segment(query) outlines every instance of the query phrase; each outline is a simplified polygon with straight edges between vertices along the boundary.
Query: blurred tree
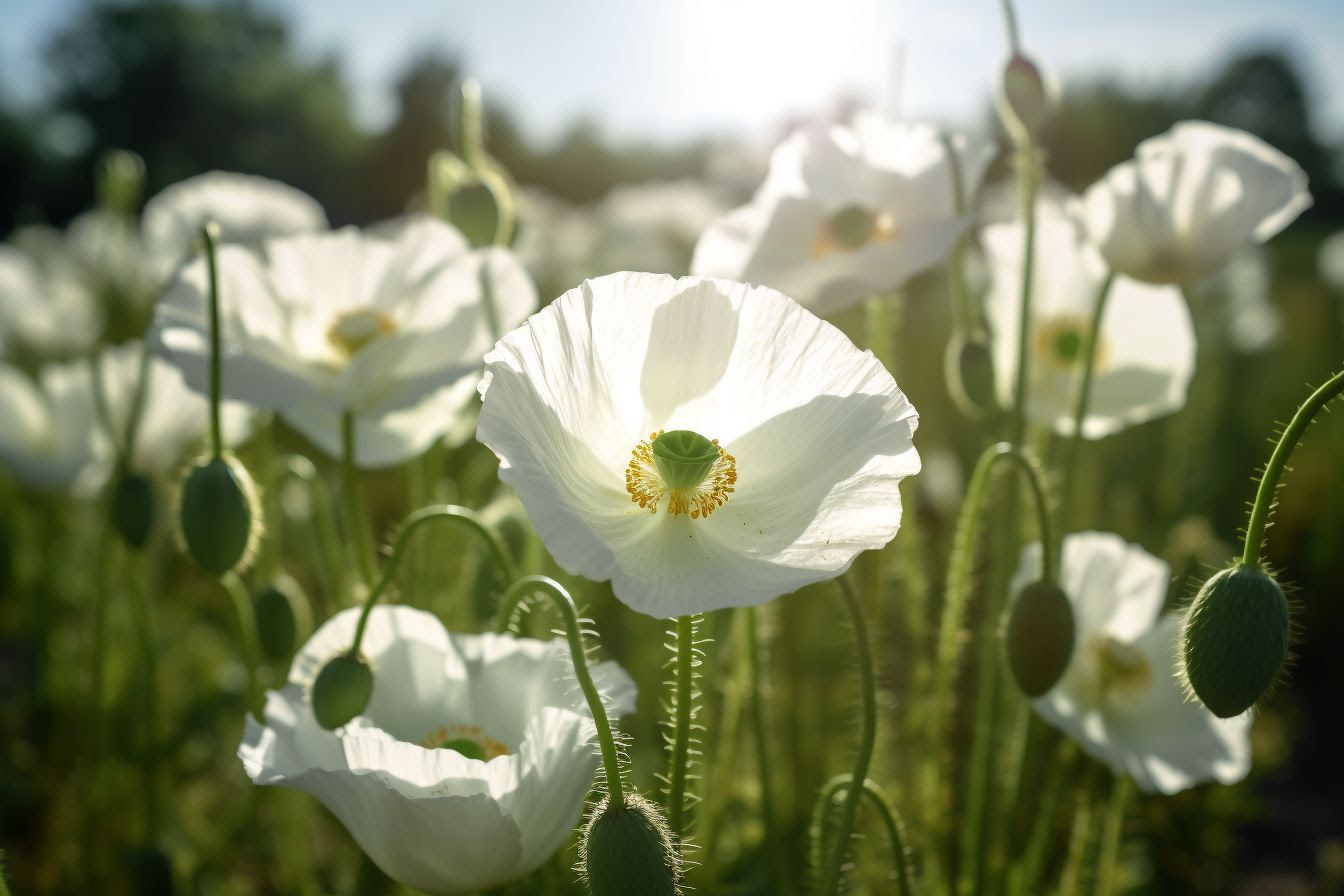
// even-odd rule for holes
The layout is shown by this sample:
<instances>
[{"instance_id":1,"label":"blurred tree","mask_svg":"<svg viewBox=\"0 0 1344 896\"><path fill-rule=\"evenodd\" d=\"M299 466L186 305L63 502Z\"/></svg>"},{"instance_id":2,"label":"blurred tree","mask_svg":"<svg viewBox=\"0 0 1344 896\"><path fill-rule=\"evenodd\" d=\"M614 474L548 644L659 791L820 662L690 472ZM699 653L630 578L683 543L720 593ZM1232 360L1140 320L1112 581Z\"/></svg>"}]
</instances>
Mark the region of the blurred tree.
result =
<instances>
[{"instance_id":1,"label":"blurred tree","mask_svg":"<svg viewBox=\"0 0 1344 896\"><path fill-rule=\"evenodd\" d=\"M80 161L88 172L98 153L111 146L133 149L146 160L151 192L183 178L212 169L235 170L277 178L316 195L336 221L351 216L344 180L364 141L350 118L349 101L335 60L312 63L300 59L290 45L288 28L281 19L243 0L206 4L166 0L99 0L82 7L77 17L54 37L46 53L56 87L50 102L54 111L75 116L88 125L92 138ZM74 205L50 209L53 218L66 216L92 200L87 184Z\"/></svg>"}]
</instances>

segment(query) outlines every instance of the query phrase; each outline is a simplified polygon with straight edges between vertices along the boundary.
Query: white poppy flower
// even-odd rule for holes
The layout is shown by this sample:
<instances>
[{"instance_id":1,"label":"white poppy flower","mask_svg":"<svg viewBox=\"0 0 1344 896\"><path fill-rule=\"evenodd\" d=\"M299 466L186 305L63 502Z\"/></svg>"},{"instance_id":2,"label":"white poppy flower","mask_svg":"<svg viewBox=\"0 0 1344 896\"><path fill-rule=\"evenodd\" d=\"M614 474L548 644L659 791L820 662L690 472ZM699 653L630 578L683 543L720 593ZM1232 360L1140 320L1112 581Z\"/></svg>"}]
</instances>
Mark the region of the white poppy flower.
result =
<instances>
[{"instance_id":1,"label":"white poppy flower","mask_svg":"<svg viewBox=\"0 0 1344 896\"><path fill-rule=\"evenodd\" d=\"M145 356L143 345L137 340L102 349L97 358L98 372L96 387L100 390L105 426L111 428L119 444L125 439L135 401L140 403L134 436L127 461L129 470L142 475L160 477L174 473L190 447L204 441L209 431L209 404L207 398L187 388L179 370L166 360L153 354ZM237 402L227 401L221 403L221 435L226 446L235 446L250 437L255 414L251 407ZM112 466L111 452L99 452L103 471L87 474L96 479L105 479ZM141 387L142 365L144 382Z\"/></svg>"},{"instance_id":2,"label":"white poppy flower","mask_svg":"<svg viewBox=\"0 0 1344 896\"><path fill-rule=\"evenodd\" d=\"M47 227L32 226L16 231L12 244L0 244L0 348L32 354L44 359L77 355L89 349L97 340L102 330L103 317L94 292L84 278L81 270L66 253L62 234Z\"/></svg>"},{"instance_id":3,"label":"white poppy flower","mask_svg":"<svg viewBox=\"0 0 1344 896\"><path fill-rule=\"evenodd\" d=\"M483 297L482 280L489 280L499 330L517 325L536 305L536 292L521 266L506 249L471 250L455 228L422 216L379 234L352 229L271 239L260 255L236 245L219 249L221 324L224 353L221 390L228 397L273 409L332 457L341 456L341 417L347 410L356 416L356 461L363 467L386 466L414 458L448 428L470 397L483 355L492 342L490 314ZM209 372L208 273L204 257L185 265L157 308L154 337L196 390L206 392Z\"/></svg>"},{"instance_id":4,"label":"white poppy flower","mask_svg":"<svg viewBox=\"0 0 1344 896\"><path fill-rule=\"evenodd\" d=\"M328 229L326 214L315 200L303 192L280 182L252 175L213 171L173 184L147 201L142 214L141 225L144 241L160 279L166 279L182 263L194 255L198 235L205 223L214 222L219 228L221 242L258 246L265 240L273 237Z\"/></svg>"},{"instance_id":5,"label":"white poppy flower","mask_svg":"<svg viewBox=\"0 0 1344 896\"><path fill-rule=\"evenodd\" d=\"M1195 363L1195 337L1188 307L1178 287L1151 285L1116 274L1102 318L1089 403L1081 431L1084 438L1097 439L1182 408ZM1065 209L1052 202L1040 202L1036 211L1035 259L1028 349L1030 353L1027 417L1064 435L1071 435L1082 355L1099 291L1106 276L1106 264ZM984 302L992 331L992 348L998 392L1005 404L1012 404L1017 374L1024 238L1024 225L1019 221L987 226L981 233L991 280Z\"/></svg>"},{"instance_id":6,"label":"white poppy flower","mask_svg":"<svg viewBox=\"0 0 1344 896\"><path fill-rule=\"evenodd\" d=\"M597 767L596 730L574 677L566 642L448 633L434 615L405 606L384 605L373 608L360 648L374 671L373 693L365 713L333 732L320 727L306 693L325 662L350 647L360 609L346 609L321 626L294 659L286 687L268 693L264 726L250 717L238 753L249 776L257 785L281 785L310 793L333 811L372 860L393 879L436 896L473 893L516 880L540 866L563 845L578 822ZM634 710L635 687L629 676L612 661L594 666L594 679L610 710L620 715Z\"/></svg>"},{"instance_id":7,"label":"white poppy flower","mask_svg":"<svg viewBox=\"0 0 1344 896\"><path fill-rule=\"evenodd\" d=\"M605 195L594 210L597 233L592 255L592 268L600 273L624 270L651 271L678 275L686 272L697 239L716 217L726 211L726 205L700 181L685 179L673 181L656 181L618 185Z\"/></svg>"},{"instance_id":8,"label":"white poppy flower","mask_svg":"<svg viewBox=\"0 0 1344 896\"><path fill-rule=\"evenodd\" d=\"M1312 204L1305 173L1294 161L1245 131L1200 121L1186 121L1138 146L1135 157L1113 168L1083 196L1087 228L1114 270L1151 283L1193 283L1216 271L1244 248L1270 239Z\"/></svg>"},{"instance_id":9,"label":"white poppy flower","mask_svg":"<svg viewBox=\"0 0 1344 896\"><path fill-rule=\"evenodd\" d=\"M22 484L41 489L71 489L82 497L90 494L102 483L80 475L98 458L100 436L93 397L91 370L85 361L49 363L42 368L35 381L18 368L0 361L0 461Z\"/></svg>"},{"instance_id":10,"label":"white poppy flower","mask_svg":"<svg viewBox=\"0 0 1344 896\"><path fill-rule=\"evenodd\" d=\"M852 126L812 127L798 131L782 143L772 155L769 173L751 203L715 221L698 241L691 272L772 286L794 297L818 314L832 314L858 301L895 288L912 276L944 260L967 225L966 216L956 211L954 170L960 172L962 193L970 200L993 154L990 146L958 136L951 139L956 167L945 143L933 127L894 121L872 112L859 112Z\"/></svg>"},{"instance_id":11,"label":"white poppy flower","mask_svg":"<svg viewBox=\"0 0 1344 896\"><path fill-rule=\"evenodd\" d=\"M1219 719L1201 705L1187 700L1177 674L1181 620L1179 613L1160 614L1171 576L1167 564L1114 534L1082 531L1064 538L1059 584L1069 597L1074 612L1075 642L1073 657L1058 685L1032 703L1040 717L1075 740L1084 750L1119 773L1128 774L1143 791L1171 794L1210 779L1229 784L1244 778L1250 768L1249 714L1226 720ZM1013 594L1040 576L1040 544L1026 546L1012 585Z\"/></svg>"},{"instance_id":12,"label":"white poppy flower","mask_svg":"<svg viewBox=\"0 0 1344 896\"><path fill-rule=\"evenodd\" d=\"M478 438L500 457L500 477L516 489L535 527L557 562L570 573L611 582L616 596L633 609L659 617L756 604L843 572L861 550L880 548L896 534L901 519L900 480L920 469L912 438L918 414L871 352L861 352L839 331L775 290L711 279L622 272L582 283L509 334L487 356Z\"/></svg>"}]
</instances>

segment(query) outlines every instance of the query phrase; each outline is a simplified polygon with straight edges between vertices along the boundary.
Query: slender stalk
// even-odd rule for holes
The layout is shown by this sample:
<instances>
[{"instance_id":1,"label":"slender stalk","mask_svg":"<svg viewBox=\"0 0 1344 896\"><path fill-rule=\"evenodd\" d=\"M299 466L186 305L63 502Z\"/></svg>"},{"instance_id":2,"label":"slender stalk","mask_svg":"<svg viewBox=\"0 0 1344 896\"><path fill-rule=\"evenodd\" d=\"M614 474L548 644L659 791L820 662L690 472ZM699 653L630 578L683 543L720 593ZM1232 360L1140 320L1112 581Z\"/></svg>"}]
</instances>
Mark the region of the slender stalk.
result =
<instances>
[{"instance_id":1,"label":"slender stalk","mask_svg":"<svg viewBox=\"0 0 1344 896\"><path fill-rule=\"evenodd\" d=\"M1100 896L1111 896L1117 891L1118 877L1118 857L1123 838L1124 818L1128 802L1132 793L1132 783L1128 775L1119 775L1112 780L1111 791L1103 824L1101 847L1098 859L1098 872L1096 893Z\"/></svg>"},{"instance_id":2,"label":"slender stalk","mask_svg":"<svg viewBox=\"0 0 1344 896\"><path fill-rule=\"evenodd\" d=\"M1021 861L1014 870L1011 889L1013 896L1029 896L1040 891L1037 885L1048 844L1056 822L1056 812L1064 782L1073 767L1076 751L1071 740L1063 738L1059 742L1054 758L1046 766L1040 801L1037 806Z\"/></svg>"},{"instance_id":3,"label":"slender stalk","mask_svg":"<svg viewBox=\"0 0 1344 896\"><path fill-rule=\"evenodd\" d=\"M128 577L131 604L141 648L144 680L144 691L142 708L143 766L145 784L146 839L150 844L157 841L161 827L161 812L158 776L160 742L159 738L160 720L159 695L159 657L152 611L149 604L150 598L147 593L146 556L127 557L132 568Z\"/></svg>"},{"instance_id":4,"label":"slender stalk","mask_svg":"<svg viewBox=\"0 0 1344 896\"><path fill-rule=\"evenodd\" d=\"M1005 27L1011 52L1015 55L1021 54L1020 42L1020 35L1016 15L1011 0L1001 0L1001 7L1004 19Z\"/></svg>"},{"instance_id":5,"label":"slender stalk","mask_svg":"<svg viewBox=\"0 0 1344 896\"><path fill-rule=\"evenodd\" d=\"M223 451L221 413L222 350L219 306L220 302L217 251L218 227L212 223L207 223L200 232L205 252L209 282L210 377L209 382L210 422L210 441L212 458L219 458Z\"/></svg>"},{"instance_id":6,"label":"slender stalk","mask_svg":"<svg viewBox=\"0 0 1344 896\"><path fill-rule=\"evenodd\" d=\"M307 490L311 504L313 524L311 533L317 547L319 574L325 580L330 594L346 592L348 571L334 519L334 504L330 490L311 461L301 455L292 454L275 457L266 468L265 479L267 487L265 493L278 496L282 484L288 479L295 479L303 483Z\"/></svg>"},{"instance_id":7,"label":"slender stalk","mask_svg":"<svg viewBox=\"0 0 1344 896\"><path fill-rule=\"evenodd\" d=\"M1081 879L1085 858L1088 852L1094 806L1093 790L1090 781L1079 787L1075 812L1064 867L1062 871L1057 892L1062 896L1073 896L1081 891Z\"/></svg>"},{"instance_id":8,"label":"slender stalk","mask_svg":"<svg viewBox=\"0 0 1344 896\"><path fill-rule=\"evenodd\" d=\"M855 630L857 659L859 667L861 694L861 725L858 748L852 775L853 781L865 781L872 757L876 736L876 677L865 616L860 598L847 576L841 575L838 582ZM863 789L851 789L846 794L834 837L834 844L828 856L821 893L834 896L840 892L843 862L855 823L858 799Z\"/></svg>"},{"instance_id":9,"label":"slender stalk","mask_svg":"<svg viewBox=\"0 0 1344 896\"><path fill-rule=\"evenodd\" d=\"M259 634L258 636L255 613L249 593L241 578L234 572L228 572L220 580L230 598L238 628L247 675L247 704L250 712L260 719L265 709L257 679L257 670L262 665Z\"/></svg>"},{"instance_id":10,"label":"slender stalk","mask_svg":"<svg viewBox=\"0 0 1344 896\"><path fill-rule=\"evenodd\" d=\"M1083 427L1090 400L1095 371L1103 317L1115 276L1114 271L1108 271L1099 288L1093 307L1092 315L1082 348L1079 386L1076 392L1072 420L1062 471L1062 483L1061 488L1062 502L1061 523L1067 528L1070 524L1074 503L1075 479L1078 451L1083 438Z\"/></svg>"},{"instance_id":11,"label":"slender stalk","mask_svg":"<svg viewBox=\"0 0 1344 896\"><path fill-rule=\"evenodd\" d=\"M596 726L612 806L619 808L624 804L626 786L613 732L603 701L590 672L576 608L572 598L560 584L545 576L533 575L516 580L505 595L505 602L515 604L540 591L550 597L552 605L561 618L564 633L569 645L575 673Z\"/></svg>"},{"instance_id":12,"label":"slender stalk","mask_svg":"<svg viewBox=\"0 0 1344 896\"><path fill-rule=\"evenodd\" d=\"M461 150L464 162L474 171L478 171L483 163L484 145L484 129L482 107L481 88L479 82L474 79L463 80L461 87L460 128Z\"/></svg>"},{"instance_id":13,"label":"slender stalk","mask_svg":"<svg viewBox=\"0 0 1344 896\"><path fill-rule=\"evenodd\" d=\"M859 790L877 813L887 836L898 884L900 896L912 896L915 887L911 857L905 835L904 824L899 814L872 780L866 778L863 785ZM817 841L823 846L832 838L830 818L835 799L842 794L848 795L853 789L851 775L846 773L835 776L827 783L818 799L815 815ZM819 858L824 863L830 858L830 852L826 850Z\"/></svg>"},{"instance_id":14,"label":"slender stalk","mask_svg":"<svg viewBox=\"0 0 1344 896\"><path fill-rule=\"evenodd\" d=\"M748 696L751 727L755 749L764 833L764 850L767 857L771 892L792 891L787 874L783 873L773 795L774 787L770 746L772 741L766 716L766 700L760 653L760 635L757 624L757 614L763 611L758 607L745 607L737 611L743 622L742 636L749 672L750 687Z\"/></svg>"},{"instance_id":15,"label":"slender stalk","mask_svg":"<svg viewBox=\"0 0 1344 896\"><path fill-rule=\"evenodd\" d=\"M676 645L674 711L670 764L668 779L668 820L672 835L678 843L683 842L685 830L686 788L689 763L691 718L693 707L695 656L695 633L696 621L694 615L679 616L676 623Z\"/></svg>"},{"instance_id":16,"label":"slender stalk","mask_svg":"<svg viewBox=\"0 0 1344 896\"><path fill-rule=\"evenodd\" d=\"M1299 408L1281 435L1265 467L1248 520L1241 565L1259 567L1264 535L1275 505L1275 496L1280 478L1295 447L1320 410L1344 391L1344 370L1341 370L1313 392Z\"/></svg>"},{"instance_id":17,"label":"slender stalk","mask_svg":"<svg viewBox=\"0 0 1344 896\"><path fill-rule=\"evenodd\" d=\"M359 575L366 586L374 580L376 563L373 541L361 496L356 458L355 419L352 411L345 411L341 418L342 436L342 488L350 537L353 541Z\"/></svg>"},{"instance_id":18,"label":"slender stalk","mask_svg":"<svg viewBox=\"0 0 1344 896\"><path fill-rule=\"evenodd\" d=\"M1027 396L1031 356L1030 349L1031 312L1034 275L1036 232L1036 198L1040 177L1039 163L1034 143L1027 137L1019 147L1020 179L1025 227L1021 287L1021 304L1018 333L1016 378L1014 392L1014 403L1011 421L1010 441L1021 446L1025 435Z\"/></svg>"},{"instance_id":19,"label":"slender stalk","mask_svg":"<svg viewBox=\"0 0 1344 896\"><path fill-rule=\"evenodd\" d=\"M506 580L513 580L516 576L514 565L500 542L471 509L456 505L436 505L418 510L409 515L400 527L390 555L379 577L365 596L349 654L358 655L369 616L373 608L391 583L403 558L411 535L422 526L435 521L448 521L465 526L480 535L486 543L495 562Z\"/></svg>"}]
</instances>

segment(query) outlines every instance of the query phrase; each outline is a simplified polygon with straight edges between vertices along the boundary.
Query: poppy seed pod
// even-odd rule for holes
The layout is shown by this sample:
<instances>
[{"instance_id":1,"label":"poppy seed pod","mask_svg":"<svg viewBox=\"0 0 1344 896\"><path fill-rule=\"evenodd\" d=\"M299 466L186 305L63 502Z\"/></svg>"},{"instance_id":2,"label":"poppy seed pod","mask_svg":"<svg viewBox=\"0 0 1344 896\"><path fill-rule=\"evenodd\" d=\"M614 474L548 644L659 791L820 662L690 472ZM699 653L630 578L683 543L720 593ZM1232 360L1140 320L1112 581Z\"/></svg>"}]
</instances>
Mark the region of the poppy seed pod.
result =
<instances>
[{"instance_id":1,"label":"poppy seed pod","mask_svg":"<svg viewBox=\"0 0 1344 896\"><path fill-rule=\"evenodd\" d=\"M182 484L178 520L182 540L187 551L201 568L218 577L239 566L251 553L259 527L255 487L245 469L234 460L220 456L198 462L193 465Z\"/></svg>"},{"instance_id":2,"label":"poppy seed pod","mask_svg":"<svg viewBox=\"0 0 1344 896\"><path fill-rule=\"evenodd\" d=\"M1057 583L1041 580L1025 586L1009 611L1005 636L1008 664L1014 680L1027 697L1036 698L1050 690L1064 674L1072 657L1075 640L1074 614L1068 597Z\"/></svg>"},{"instance_id":3,"label":"poppy seed pod","mask_svg":"<svg viewBox=\"0 0 1344 896\"><path fill-rule=\"evenodd\" d=\"M1237 565L1215 574L1201 588L1189 610L1182 632L1182 665L1189 688L1209 710L1222 719L1240 715L1260 700L1275 682L1286 660L1289 640L1289 609L1283 590L1271 576L1257 566Z\"/></svg>"},{"instance_id":4,"label":"poppy seed pod","mask_svg":"<svg viewBox=\"0 0 1344 896\"><path fill-rule=\"evenodd\" d=\"M1054 86L1031 60L1020 54L1015 54L1004 67L996 98L1001 119L1015 139L1035 139L1053 111L1056 103Z\"/></svg>"},{"instance_id":5,"label":"poppy seed pod","mask_svg":"<svg viewBox=\"0 0 1344 896\"><path fill-rule=\"evenodd\" d=\"M299 585L290 576L280 575L260 591L255 598L254 605L259 641L264 655L268 660L276 662L288 660L296 647L300 636L306 635L311 626L311 615L308 603Z\"/></svg>"},{"instance_id":6,"label":"poppy seed pod","mask_svg":"<svg viewBox=\"0 0 1344 896\"><path fill-rule=\"evenodd\" d=\"M585 828L581 850L583 872L592 896L625 896L636 893L648 896L679 896L681 871L680 858L659 808L637 795L628 795L621 806L611 807L609 799L603 799L594 809Z\"/></svg>"},{"instance_id":7,"label":"poppy seed pod","mask_svg":"<svg viewBox=\"0 0 1344 896\"><path fill-rule=\"evenodd\" d=\"M113 526L129 547L139 549L145 545L153 528L155 509L155 495L152 481L145 476L124 470L118 477L113 487L110 510Z\"/></svg>"},{"instance_id":8,"label":"poppy seed pod","mask_svg":"<svg viewBox=\"0 0 1344 896\"><path fill-rule=\"evenodd\" d=\"M324 729L333 730L346 724L364 711L368 704L372 694L374 682L372 670L361 658L347 654L342 654L333 658L322 668L312 686L311 700L314 716Z\"/></svg>"}]
</instances>

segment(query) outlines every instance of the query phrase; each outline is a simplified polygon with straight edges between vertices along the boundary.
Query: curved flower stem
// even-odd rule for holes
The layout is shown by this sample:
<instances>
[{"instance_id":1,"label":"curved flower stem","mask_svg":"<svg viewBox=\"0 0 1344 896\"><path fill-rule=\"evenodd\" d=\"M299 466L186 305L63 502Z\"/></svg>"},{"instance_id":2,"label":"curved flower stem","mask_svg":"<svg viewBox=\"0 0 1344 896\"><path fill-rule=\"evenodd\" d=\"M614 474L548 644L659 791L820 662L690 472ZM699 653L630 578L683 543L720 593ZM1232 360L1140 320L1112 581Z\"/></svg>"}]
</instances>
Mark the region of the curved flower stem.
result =
<instances>
[{"instance_id":1,"label":"curved flower stem","mask_svg":"<svg viewBox=\"0 0 1344 896\"><path fill-rule=\"evenodd\" d=\"M887 835L897 877L900 896L912 896L915 889L910 852L906 841L903 822L899 814L871 779L866 779L860 791L877 812ZM818 842L823 846L830 838L830 811L837 796L843 792L847 795L852 789L852 777L848 772L834 776L825 786L819 797L815 813ZM825 852L822 861L829 858L830 852Z\"/></svg>"},{"instance_id":2,"label":"curved flower stem","mask_svg":"<svg viewBox=\"0 0 1344 896\"><path fill-rule=\"evenodd\" d=\"M1109 269L1098 290L1090 322L1082 349L1080 379L1073 410L1072 424L1062 468L1061 491L1062 498L1061 523L1066 528L1070 525L1074 501L1074 487L1078 450L1083 438L1083 426L1091 395L1103 317L1116 273Z\"/></svg>"},{"instance_id":3,"label":"curved flower stem","mask_svg":"<svg viewBox=\"0 0 1344 896\"><path fill-rule=\"evenodd\" d=\"M470 528L484 539L496 564L506 580L514 580L516 571L503 546L473 510L462 506L445 504L422 508L409 515L400 527L389 557L377 581L369 590L364 600L349 654L357 656L371 611L390 584L401 562L411 534L422 526L435 521L450 521Z\"/></svg>"},{"instance_id":4,"label":"curved flower stem","mask_svg":"<svg viewBox=\"0 0 1344 896\"><path fill-rule=\"evenodd\" d=\"M247 675L247 703L249 711L258 718L262 717L264 707L257 679L257 670L261 664L260 638L258 634L255 613L247 588L237 573L230 571L219 579L231 599L238 628Z\"/></svg>"},{"instance_id":5,"label":"curved flower stem","mask_svg":"<svg viewBox=\"0 0 1344 896\"><path fill-rule=\"evenodd\" d=\"M1112 896L1117 890L1119 850L1123 839L1124 817L1133 788L1131 780L1127 775L1120 775L1113 779L1103 827L1097 874L1097 896Z\"/></svg>"},{"instance_id":6,"label":"curved flower stem","mask_svg":"<svg viewBox=\"0 0 1344 896\"><path fill-rule=\"evenodd\" d=\"M559 583L545 576L532 575L516 580L506 593L502 603L515 605L538 591L545 592L551 599L552 605L561 619L564 633L569 645L575 673L596 726L611 804L617 808L623 806L626 786L613 732L603 701L590 672L577 612L573 599Z\"/></svg>"},{"instance_id":7,"label":"curved flower stem","mask_svg":"<svg viewBox=\"0 0 1344 896\"><path fill-rule=\"evenodd\" d=\"M376 566L375 553L368 519L362 502L356 458L355 424L354 413L348 410L343 413L341 420L342 450L342 486L349 536L353 540L359 574L365 587L374 580Z\"/></svg>"},{"instance_id":8,"label":"curved flower stem","mask_svg":"<svg viewBox=\"0 0 1344 896\"><path fill-rule=\"evenodd\" d=\"M209 282L210 375L209 379L210 433L211 456L219 459L223 450L221 420L221 401L222 355L219 306L220 302L217 251L218 227L211 222L202 227L201 233L206 259Z\"/></svg>"},{"instance_id":9,"label":"curved flower stem","mask_svg":"<svg viewBox=\"0 0 1344 896\"><path fill-rule=\"evenodd\" d=\"M685 822L686 784L689 764L691 719L694 700L694 671L697 664L695 640L697 618L693 615L677 617L676 638L676 660L672 749L668 779L668 822L674 840L679 844L684 840Z\"/></svg>"},{"instance_id":10,"label":"curved flower stem","mask_svg":"<svg viewBox=\"0 0 1344 896\"><path fill-rule=\"evenodd\" d=\"M1017 55L1021 53L1020 36L1016 15L1011 0L1001 0L1001 7L1011 54Z\"/></svg>"},{"instance_id":11,"label":"curved flower stem","mask_svg":"<svg viewBox=\"0 0 1344 896\"><path fill-rule=\"evenodd\" d=\"M1016 378L1014 392L1014 404L1011 420L1010 441L1018 445L1022 444L1026 427L1026 408L1030 363L1030 345L1031 311L1034 275L1036 232L1036 198L1040 177L1040 165L1035 144L1028 136L1018 147L1023 213L1025 223L1021 289L1021 302L1018 335Z\"/></svg>"},{"instance_id":12,"label":"curved flower stem","mask_svg":"<svg viewBox=\"0 0 1344 896\"><path fill-rule=\"evenodd\" d=\"M857 660L859 668L861 692L861 726L858 748L851 780L865 782L872 756L876 737L876 677L866 621L861 600L846 574L837 579L855 630ZM854 826L858 800L863 788L850 788L846 794L833 840L833 845L828 854L821 892L825 896L834 896L840 892L843 861Z\"/></svg>"},{"instance_id":13,"label":"curved flower stem","mask_svg":"<svg viewBox=\"0 0 1344 896\"><path fill-rule=\"evenodd\" d=\"M1256 495L1247 523L1241 566L1259 567L1264 535L1275 505L1275 496L1280 478L1295 447L1320 410L1344 391L1344 370L1341 370L1319 387L1304 401L1280 436L1261 476Z\"/></svg>"}]
</instances>

